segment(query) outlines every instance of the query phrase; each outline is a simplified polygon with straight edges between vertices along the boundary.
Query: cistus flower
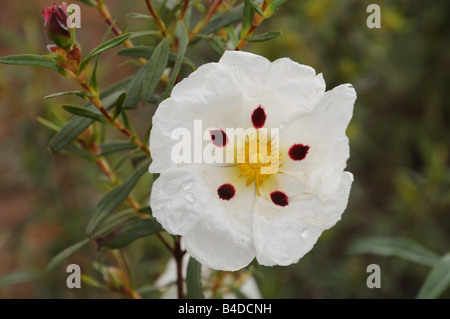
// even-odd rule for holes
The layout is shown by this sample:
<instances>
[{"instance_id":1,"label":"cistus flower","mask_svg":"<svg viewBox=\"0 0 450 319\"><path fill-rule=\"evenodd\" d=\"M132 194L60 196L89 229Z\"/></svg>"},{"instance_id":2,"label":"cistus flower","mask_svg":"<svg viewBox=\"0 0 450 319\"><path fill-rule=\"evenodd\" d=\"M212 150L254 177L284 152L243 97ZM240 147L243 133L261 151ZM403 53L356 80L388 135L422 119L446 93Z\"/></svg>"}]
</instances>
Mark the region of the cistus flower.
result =
<instances>
[{"instance_id":1,"label":"cistus flower","mask_svg":"<svg viewBox=\"0 0 450 319\"><path fill-rule=\"evenodd\" d=\"M69 16L67 12L67 5L64 1L59 7L54 2L51 7L44 8L42 11L43 17L44 15L45 24L44 24L48 38L55 43L58 47L63 49L67 49L71 47L75 44L75 28L69 28L67 24L67 20Z\"/></svg>"},{"instance_id":2,"label":"cistus flower","mask_svg":"<svg viewBox=\"0 0 450 319\"><path fill-rule=\"evenodd\" d=\"M150 148L153 159L149 171L160 175L153 185L150 201L153 215L169 233L182 236L187 252L201 263L213 269L234 271L247 266L255 257L261 265L292 265L311 250L322 233L337 223L347 206L353 175L344 171L349 154L349 142L345 132L352 116L356 93L351 84L344 84L326 92L323 76L310 67L282 58L272 62L261 56L239 51L226 51L218 63L205 64L175 86L170 97L161 103L154 116L150 140ZM173 139L175 129L185 128L195 136L196 122L200 121L207 130L200 144L204 150L219 151L241 157L240 161L209 164L198 160L198 146L194 145L189 149L195 159L191 163L172 160L173 151L179 140ZM234 137L226 135L230 128L251 129L249 134L233 143ZM258 147L249 147L262 142L273 149L266 154Z\"/></svg>"}]
</instances>

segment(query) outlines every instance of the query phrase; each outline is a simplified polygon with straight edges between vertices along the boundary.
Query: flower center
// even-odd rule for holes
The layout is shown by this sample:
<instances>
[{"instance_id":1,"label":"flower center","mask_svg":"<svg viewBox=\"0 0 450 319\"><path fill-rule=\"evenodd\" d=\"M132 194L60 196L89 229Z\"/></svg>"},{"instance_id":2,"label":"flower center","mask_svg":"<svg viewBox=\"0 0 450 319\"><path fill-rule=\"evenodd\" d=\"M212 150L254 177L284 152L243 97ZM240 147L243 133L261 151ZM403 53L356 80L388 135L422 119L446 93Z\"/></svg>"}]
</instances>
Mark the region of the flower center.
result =
<instances>
[{"instance_id":1,"label":"flower center","mask_svg":"<svg viewBox=\"0 0 450 319\"><path fill-rule=\"evenodd\" d=\"M278 146L278 142L274 137L270 138L264 130L256 130L251 134L247 135L244 142L236 149L235 159L238 164L237 166L240 170L241 176L247 179L247 187L255 182L257 195L260 196L259 188L263 187L264 181L272 175L278 173L281 166L280 163L280 155Z\"/></svg>"}]
</instances>

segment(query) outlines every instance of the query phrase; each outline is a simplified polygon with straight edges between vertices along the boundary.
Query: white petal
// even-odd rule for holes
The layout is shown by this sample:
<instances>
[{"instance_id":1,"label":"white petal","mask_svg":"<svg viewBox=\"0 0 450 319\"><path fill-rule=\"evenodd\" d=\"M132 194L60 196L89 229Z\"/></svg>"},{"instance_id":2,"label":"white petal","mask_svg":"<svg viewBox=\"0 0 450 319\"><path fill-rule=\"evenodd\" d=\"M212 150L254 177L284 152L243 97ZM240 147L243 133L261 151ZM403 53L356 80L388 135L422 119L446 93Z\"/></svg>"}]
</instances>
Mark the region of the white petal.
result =
<instances>
[{"instance_id":1,"label":"white petal","mask_svg":"<svg viewBox=\"0 0 450 319\"><path fill-rule=\"evenodd\" d=\"M174 235L183 235L191 229L195 224L213 214L208 208L210 206L208 196L200 196L203 194L209 194L209 190L203 182L200 175L193 171L185 168L171 170L161 174L157 180L153 183L150 201L153 215L164 228L165 230ZM192 200L192 196L200 197Z\"/></svg>"},{"instance_id":2,"label":"white petal","mask_svg":"<svg viewBox=\"0 0 450 319\"><path fill-rule=\"evenodd\" d=\"M154 184L151 197L151 205L154 216L169 233L183 235L183 241L189 254L208 267L223 270L237 270L248 265L255 255L252 239L252 209L255 196L255 188L245 186L246 179L239 178L239 170L235 167L218 167L203 165L187 169L183 168L171 170L163 173ZM232 184L236 192L233 198L226 200L220 198L218 194L219 187L225 184Z\"/></svg>"},{"instance_id":3,"label":"white petal","mask_svg":"<svg viewBox=\"0 0 450 319\"><path fill-rule=\"evenodd\" d=\"M275 183L271 183L264 187L264 196L259 200L254 212L254 239L258 263L269 266L276 265L288 265L296 262L311 250L323 231L331 227L339 220L347 205L351 184L353 180L352 174L344 172L338 189L332 197L325 201L309 192L307 187L293 177L279 174ZM282 191L289 197L289 205L282 207L271 202L270 193L275 190Z\"/></svg>"},{"instance_id":4,"label":"white petal","mask_svg":"<svg viewBox=\"0 0 450 319\"><path fill-rule=\"evenodd\" d=\"M150 137L150 149L153 161L150 167L150 172L161 172L181 166L190 166L188 165L176 165L171 156L171 150L180 141L171 139L172 133L178 128L188 129L192 142L191 162L194 162L194 151L194 143L203 146L210 141L203 141L203 132L209 128L216 128L224 130L228 128L239 128L244 127L244 118L249 117L242 106L248 104L253 105L258 102L247 99L244 93L245 88L240 83L236 82L233 76L226 67L217 63L208 63L200 67L188 77L184 79L174 87L171 97L163 101L159 106L152 120L153 125ZM201 121L200 135L194 128L195 121Z\"/></svg>"},{"instance_id":5,"label":"white petal","mask_svg":"<svg viewBox=\"0 0 450 319\"><path fill-rule=\"evenodd\" d=\"M246 99L242 106L247 109L246 127L252 127L251 118L252 111L260 105L264 108L267 118L265 127L277 127L300 115L311 111L322 96L325 89L325 84L321 74L316 75L315 70L309 66L301 65L287 58L278 59L272 63L265 58L251 53L239 51L226 51L219 63L227 68L230 73L234 75L234 79L240 86L244 92Z\"/></svg>"},{"instance_id":6,"label":"white petal","mask_svg":"<svg viewBox=\"0 0 450 319\"><path fill-rule=\"evenodd\" d=\"M345 132L352 115L353 107L356 98L356 94L353 88L348 84L339 86L325 94L311 113L294 120L280 130L280 152L285 155L282 158L282 171L298 177L305 183L310 185L313 191L325 199L335 192L340 182L340 176L350 155L348 139ZM310 147L307 156L302 161L294 161L288 155L290 147L295 144L304 144Z\"/></svg>"}]
</instances>

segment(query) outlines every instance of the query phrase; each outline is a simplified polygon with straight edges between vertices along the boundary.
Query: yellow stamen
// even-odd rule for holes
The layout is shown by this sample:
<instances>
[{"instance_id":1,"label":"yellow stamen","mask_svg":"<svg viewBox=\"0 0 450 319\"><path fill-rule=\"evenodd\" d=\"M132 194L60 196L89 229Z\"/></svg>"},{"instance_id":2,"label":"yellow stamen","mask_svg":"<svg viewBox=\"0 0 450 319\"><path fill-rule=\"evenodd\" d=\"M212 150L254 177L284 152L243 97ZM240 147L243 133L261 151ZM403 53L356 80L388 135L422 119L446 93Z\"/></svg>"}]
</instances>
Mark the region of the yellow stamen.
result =
<instances>
[{"instance_id":1,"label":"yellow stamen","mask_svg":"<svg viewBox=\"0 0 450 319\"><path fill-rule=\"evenodd\" d=\"M240 175L247 179L246 185L249 186L255 182L257 195L260 196L259 188L263 188L264 181L274 174L279 173L280 163L280 157L278 143L273 136L270 140L266 134L260 130L256 130L253 134L248 134L245 139L245 142L241 144L241 146L236 149L235 158L238 167L241 173Z\"/></svg>"}]
</instances>

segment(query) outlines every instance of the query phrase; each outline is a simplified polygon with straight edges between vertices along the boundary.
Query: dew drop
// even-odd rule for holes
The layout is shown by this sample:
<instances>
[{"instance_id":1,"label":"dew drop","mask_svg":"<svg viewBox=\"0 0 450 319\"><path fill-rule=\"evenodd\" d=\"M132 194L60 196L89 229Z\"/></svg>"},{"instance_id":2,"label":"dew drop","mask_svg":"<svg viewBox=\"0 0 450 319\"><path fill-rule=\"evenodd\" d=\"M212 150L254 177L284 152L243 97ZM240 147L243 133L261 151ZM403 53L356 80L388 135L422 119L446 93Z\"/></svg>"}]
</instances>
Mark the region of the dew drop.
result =
<instances>
[{"instance_id":1,"label":"dew drop","mask_svg":"<svg viewBox=\"0 0 450 319\"><path fill-rule=\"evenodd\" d=\"M191 189L194 185L194 182L191 180L189 180L185 182L182 187L184 189L182 190L187 190Z\"/></svg>"},{"instance_id":2,"label":"dew drop","mask_svg":"<svg viewBox=\"0 0 450 319\"><path fill-rule=\"evenodd\" d=\"M192 193L188 193L184 195L185 200L190 201L188 202L193 202L195 199L194 195Z\"/></svg>"},{"instance_id":3,"label":"dew drop","mask_svg":"<svg viewBox=\"0 0 450 319\"><path fill-rule=\"evenodd\" d=\"M308 237L309 232L307 228L304 228L301 232L301 236L304 240L305 239Z\"/></svg>"}]
</instances>

